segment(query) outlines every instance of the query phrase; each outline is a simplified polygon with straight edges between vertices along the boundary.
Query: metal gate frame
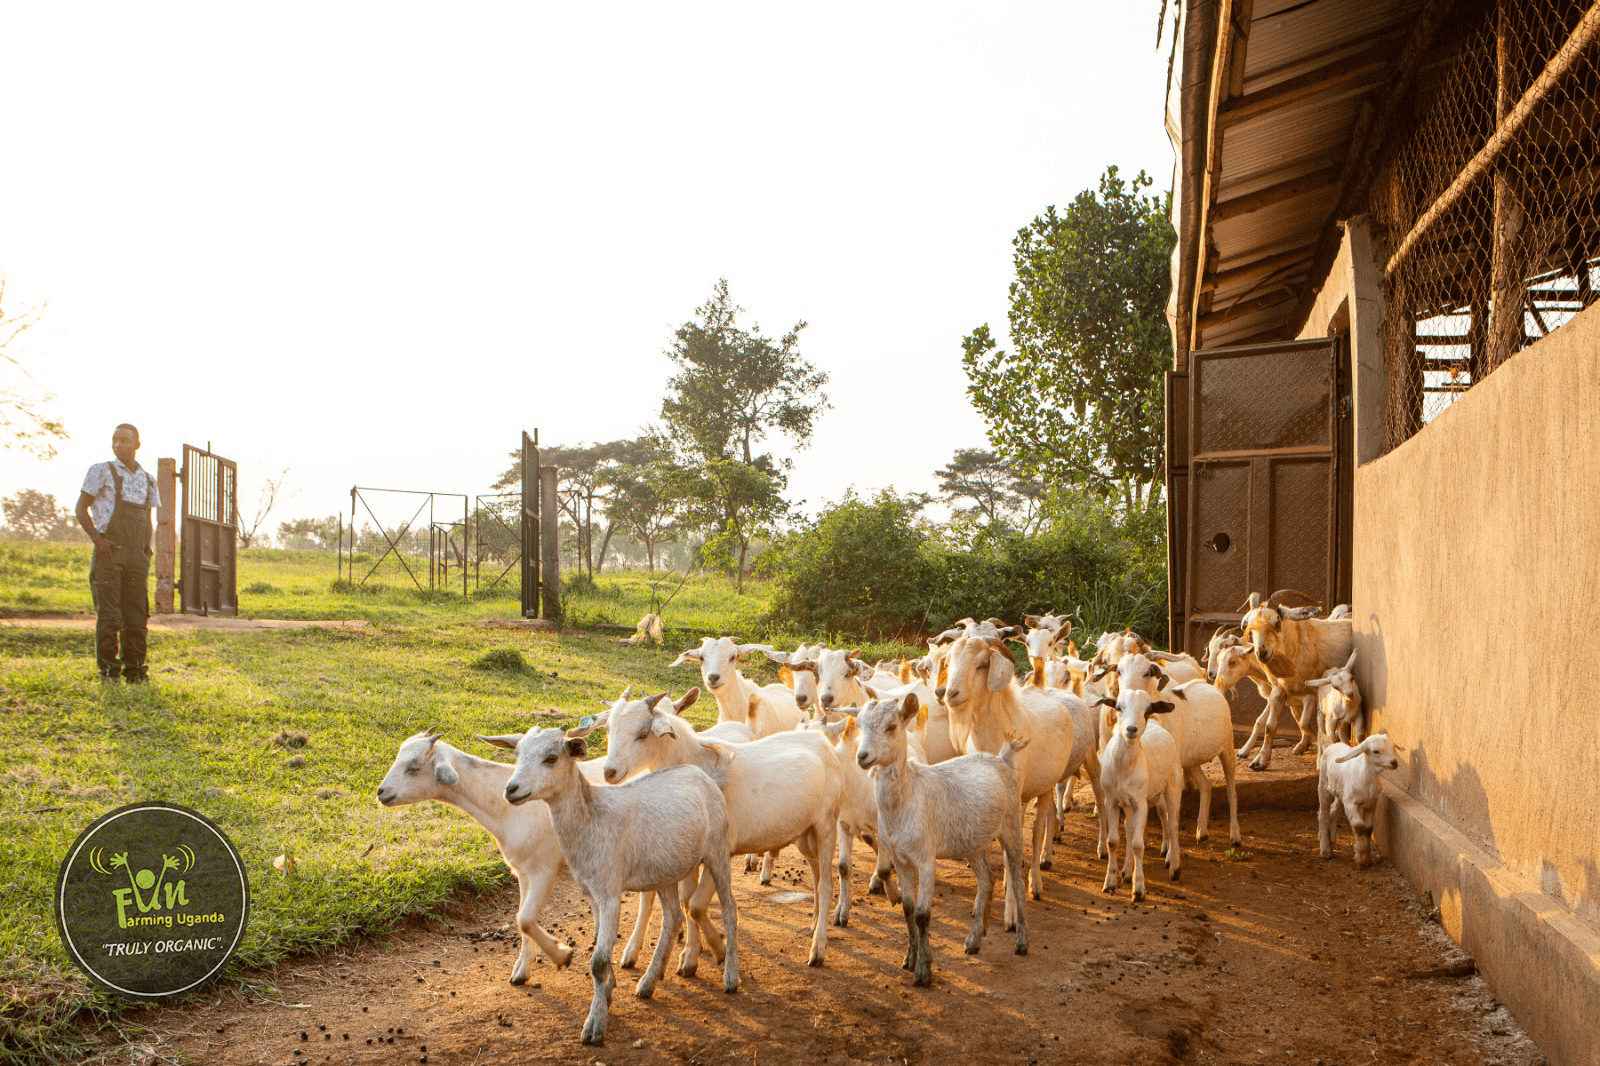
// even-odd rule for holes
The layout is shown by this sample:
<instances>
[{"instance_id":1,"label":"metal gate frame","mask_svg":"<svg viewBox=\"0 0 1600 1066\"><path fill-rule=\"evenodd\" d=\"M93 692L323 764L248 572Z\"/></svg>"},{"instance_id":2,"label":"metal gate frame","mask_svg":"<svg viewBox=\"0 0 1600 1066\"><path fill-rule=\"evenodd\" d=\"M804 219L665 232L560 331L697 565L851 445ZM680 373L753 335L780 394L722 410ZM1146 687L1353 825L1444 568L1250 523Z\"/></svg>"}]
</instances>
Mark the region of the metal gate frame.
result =
<instances>
[{"instance_id":1,"label":"metal gate frame","mask_svg":"<svg viewBox=\"0 0 1600 1066\"><path fill-rule=\"evenodd\" d=\"M541 587L540 544L540 513L538 429L531 436L523 430L521 445L521 501L520 519L521 550L520 567L521 591L521 613L524 618L539 618L539 591Z\"/></svg>"},{"instance_id":2,"label":"metal gate frame","mask_svg":"<svg viewBox=\"0 0 1600 1066\"><path fill-rule=\"evenodd\" d=\"M1329 607L1350 597L1352 443L1347 346L1338 337L1191 351L1186 369L1166 374L1169 566L1169 625L1173 649L1199 655L1216 628L1238 623L1243 599L1253 590L1266 594L1286 585L1297 585ZM1240 686L1237 713L1259 703L1251 686Z\"/></svg>"},{"instance_id":3,"label":"metal gate frame","mask_svg":"<svg viewBox=\"0 0 1600 1066\"><path fill-rule=\"evenodd\" d=\"M205 450L185 443L180 477L183 488L182 530L178 588L181 613L237 616L237 463L210 452L209 445Z\"/></svg>"}]
</instances>

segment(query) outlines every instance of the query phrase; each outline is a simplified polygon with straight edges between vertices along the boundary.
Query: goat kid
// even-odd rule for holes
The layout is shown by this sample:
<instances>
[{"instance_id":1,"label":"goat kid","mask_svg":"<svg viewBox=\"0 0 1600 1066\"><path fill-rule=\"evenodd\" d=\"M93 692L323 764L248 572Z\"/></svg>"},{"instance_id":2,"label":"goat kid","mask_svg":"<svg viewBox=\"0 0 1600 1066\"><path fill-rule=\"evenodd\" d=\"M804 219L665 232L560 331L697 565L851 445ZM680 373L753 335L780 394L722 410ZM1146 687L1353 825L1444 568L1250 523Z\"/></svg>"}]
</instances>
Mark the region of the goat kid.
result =
<instances>
[{"instance_id":1,"label":"goat kid","mask_svg":"<svg viewBox=\"0 0 1600 1066\"><path fill-rule=\"evenodd\" d=\"M1396 753L1405 750L1392 742L1386 733L1375 733L1353 747L1327 737L1318 757L1318 813L1320 856L1325 859L1332 857L1336 841L1339 813L1343 812L1353 831L1355 864L1360 868L1370 864L1374 815L1379 794L1381 773L1398 769L1401 765Z\"/></svg>"},{"instance_id":2,"label":"goat kid","mask_svg":"<svg viewBox=\"0 0 1600 1066\"><path fill-rule=\"evenodd\" d=\"M1177 880L1182 872L1177 816L1183 785L1176 740L1152 717L1173 712L1174 704L1164 700L1154 702L1144 690L1128 690L1115 701L1105 698L1099 702L1108 708L1106 716L1113 724L1110 738L1101 754L1101 783L1107 806L1103 807L1108 828L1108 865L1103 890L1112 894L1123 879L1131 877L1133 901L1143 901L1145 893L1143 862L1146 823L1150 803L1156 803L1166 847L1166 863L1172 880ZM1124 870L1118 872L1119 818L1127 820L1128 850Z\"/></svg>"}]
</instances>

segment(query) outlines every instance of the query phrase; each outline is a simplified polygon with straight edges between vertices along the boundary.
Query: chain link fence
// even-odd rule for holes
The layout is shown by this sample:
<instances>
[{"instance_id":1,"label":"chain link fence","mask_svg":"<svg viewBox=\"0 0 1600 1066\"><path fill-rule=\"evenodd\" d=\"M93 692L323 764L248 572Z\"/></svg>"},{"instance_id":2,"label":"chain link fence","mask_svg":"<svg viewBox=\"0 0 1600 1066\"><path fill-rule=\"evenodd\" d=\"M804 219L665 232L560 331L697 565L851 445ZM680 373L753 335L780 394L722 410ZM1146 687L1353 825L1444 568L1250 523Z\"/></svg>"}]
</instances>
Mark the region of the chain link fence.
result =
<instances>
[{"instance_id":1,"label":"chain link fence","mask_svg":"<svg viewBox=\"0 0 1600 1066\"><path fill-rule=\"evenodd\" d=\"M1372 175L1371 210L1386 263L1384 344L1389 376L1385 423L1385 451L1405 441L1513 354L1563 325L1596 299L1600 275L1600 23L1600 4L1586 0L1492 0L1471 5L1435 45L1437 58L1420 71L1410 114L1398 118L1389 150Z\"/></svg>"}]
</instances>

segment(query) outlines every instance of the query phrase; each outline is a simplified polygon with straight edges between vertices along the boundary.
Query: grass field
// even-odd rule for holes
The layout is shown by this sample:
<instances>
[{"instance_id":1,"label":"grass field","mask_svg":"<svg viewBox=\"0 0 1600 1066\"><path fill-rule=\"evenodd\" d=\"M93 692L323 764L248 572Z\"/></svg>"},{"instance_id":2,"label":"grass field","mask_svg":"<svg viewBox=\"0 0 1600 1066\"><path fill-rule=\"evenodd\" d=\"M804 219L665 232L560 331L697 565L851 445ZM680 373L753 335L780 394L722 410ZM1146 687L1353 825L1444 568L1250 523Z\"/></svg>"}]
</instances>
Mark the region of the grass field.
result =
<instances>
[{"instance_id":1,"label":"grass field","mask_svg":"<svg viewBox=\"0 0 1600 1066\"><path fill-rule=\"evenodd\" d=\"M0 882L9 886L0 931L0 1062L76 1061L92 1024L117 1024L122 1004L88 983L67 961L55 931L50 900L58 865L76 835L99 815L128 802L163 799L197 809L222 824L247 862L253 899L248 937L225 978L273 994L251 969L299 952L321 952L381 933L405 915L428 911L453 894L498 883L509 876L489 837L462 813L434 804L383 811L373 795L403 738L432 725L464 749L494 755L471 734L519 732L532 724L570 724L630 684L679 693L700 680L692 666L667 666L694 638L673 633L664 649L623 647L611 633L537 633L484 629L477 618L516 616L515 599L429 601L410 593L333 592L332 559L307 553L243 552L240 586L244 613L262 617L369 618L372 629L152 633L149 687L100 686L87 630L0 626L0 717L11 745L0 779ZM87 611L86 552L77 546L0 544L0 606ZM713 632L753 623L765 608L759 591L740 598L720 580L696 579L672 602L667 624ZM569 602L569 618L630 624L650 606L647 577L606 575L593 593ZM521 653L526 669L488 669L484 657L508 649ZM304 734L308 743L293 752L273 742L284 732ZM715 719L715 704L705 700L688 713L703 725ZM753 676L772 681L772 665L760 659L748 665ZM273 867L284 854L286 875Z\"/></svg>"}]
</instances>

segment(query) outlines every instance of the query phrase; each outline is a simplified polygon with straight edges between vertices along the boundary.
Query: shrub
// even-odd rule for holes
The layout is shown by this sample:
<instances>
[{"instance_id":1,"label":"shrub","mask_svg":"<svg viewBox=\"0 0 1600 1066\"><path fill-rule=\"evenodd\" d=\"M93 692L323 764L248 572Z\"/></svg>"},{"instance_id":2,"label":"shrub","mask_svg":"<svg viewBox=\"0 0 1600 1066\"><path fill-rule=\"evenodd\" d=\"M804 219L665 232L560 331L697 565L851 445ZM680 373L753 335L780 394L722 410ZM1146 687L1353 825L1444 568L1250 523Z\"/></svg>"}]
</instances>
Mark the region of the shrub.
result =
<instances>
[{"instance_id":1,"label":"shrub","mask_svg":"<svg viewBox=\"0 0 1600 1066\"><path fill-rule=\"evenodd\" d=\"M878 637L911 635L923 630L936 570L930 557L932 538L925 524L918 519L920 501L887 490L868 500L851 495L822 513L811 528L791 535L774 545L768 564L776 580L770 616L809 632L847 633Z\"/></svg>"},{"instance_id":2,"label":"shrub","mask_svg":"<svg viewBox=\"0 0 1600 1066\"><path fill-rule=\"evenodd\" d=\"M485 671L493 671L509 673L522 673L528 671L528 665L521 652L513 648L491 649L481 655L471 663L472 668Z\"/></svg>"}]
</instances>

